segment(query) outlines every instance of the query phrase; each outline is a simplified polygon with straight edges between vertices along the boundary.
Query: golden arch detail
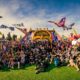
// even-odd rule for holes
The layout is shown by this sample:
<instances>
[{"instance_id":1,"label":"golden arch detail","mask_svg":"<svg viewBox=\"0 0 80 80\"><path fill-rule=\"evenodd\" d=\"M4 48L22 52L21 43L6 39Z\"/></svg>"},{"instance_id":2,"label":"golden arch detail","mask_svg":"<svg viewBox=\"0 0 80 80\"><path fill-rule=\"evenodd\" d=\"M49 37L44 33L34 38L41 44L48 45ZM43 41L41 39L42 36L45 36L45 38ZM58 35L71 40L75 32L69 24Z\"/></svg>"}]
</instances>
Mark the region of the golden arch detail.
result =
<instances>
[{"instance_id":1,"label":"golden arch detail","mask_svg":"<svg viewBox=\"0 0 80 80\"><path fill-rule=\"evenodd\" d=\"M33 39L34 40L38 40L38 39L42 40L46 39L50 41L51 41L51 33L47 30L37 30L34 32Z\"/></svg>"}]
</instances>

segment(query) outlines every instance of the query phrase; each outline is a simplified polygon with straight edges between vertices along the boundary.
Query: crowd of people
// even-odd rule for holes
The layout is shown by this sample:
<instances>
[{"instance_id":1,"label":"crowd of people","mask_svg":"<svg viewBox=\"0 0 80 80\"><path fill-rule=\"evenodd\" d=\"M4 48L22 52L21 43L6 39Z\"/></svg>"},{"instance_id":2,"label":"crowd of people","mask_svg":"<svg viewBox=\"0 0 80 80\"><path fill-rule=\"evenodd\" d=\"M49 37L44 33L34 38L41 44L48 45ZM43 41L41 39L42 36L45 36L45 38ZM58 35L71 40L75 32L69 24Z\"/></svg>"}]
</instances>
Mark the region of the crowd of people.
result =
<instances>
[{"instance_id":1,"label":"crowd of people","mask_svg":"<svg viewBox=\"0 0 80 80\"><path fill-rule=\"evenodd\" d=\"M46 71L50 64L54 64L55 67L62 66L74 66L77 70L78 72L80 69L80 44L72 45L71 41L67 40L59 40L55 42L55 41L50 42L48 41L32 41L26 42L28 41L11 40L12 41L6 40L1 40L0 43L0 68L2 71L3 67L11 68L9 69L14 69L15 67L19 69L24 67L25 65L30 64L35 64L36 66L36 73L38 73Z\"/></svg>"}]
</instances>

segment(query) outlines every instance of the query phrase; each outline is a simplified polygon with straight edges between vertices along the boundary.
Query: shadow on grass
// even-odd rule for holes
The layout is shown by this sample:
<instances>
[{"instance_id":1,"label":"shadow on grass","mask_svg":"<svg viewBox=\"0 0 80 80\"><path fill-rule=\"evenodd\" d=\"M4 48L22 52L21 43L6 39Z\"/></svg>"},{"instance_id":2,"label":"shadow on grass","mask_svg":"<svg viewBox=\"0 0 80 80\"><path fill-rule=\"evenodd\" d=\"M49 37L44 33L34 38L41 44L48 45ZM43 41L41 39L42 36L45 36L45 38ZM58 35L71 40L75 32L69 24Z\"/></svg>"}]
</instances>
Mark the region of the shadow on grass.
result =
<instances>
[{"instance_id":1,"label":"shadow on grass","mask_svg":"<svg viewBox=\"0 0 80 80\"><path fill-rule=\"evenodd\" d=\"M11 70L9 68L5 67L4 67L0 69L1 72L9 72Z\"/></svg>"},{"instance_id":2,"label":"shadow on grass","mask_svg":"<svg viewBox=\"0 0 80 80\"><path fill-rule=\"evenodd\" d=\"M35 66L36 65L26 64L23 68L21 65L20 69L18 69L16 65L13 69L9 69L8 67L3 67L0 71L4 72L8 72L12 70L26 70L27 68L31 66ZM54 68L55 68L54 64L50 64L46 69L45 67L45 72L48 72Z\"/></svg>"},{"instance_id":3,"label":"shadow on grass","mask_svg":"<svg viewBox=\"0 0 80 80\"><path fill-rule=\"evenodd\" d=\"M32 65L28 64L27 64L22 66L18 69L17 66L13 67L15 68L11 70L25 70Z\"/></svg>"},{"instance_id":4,"label":"shadow on grass","mask_svg":"<svg viewBox=\"0 0 80 80\"><path fill-rule=\"evenodd\" d=\"M28 64L23 66L22 66L18 69L18 67L16 66L12 69L11 69L7 67L6 66L1 68L0 71L3 72L7 72L8 71L9 73L10 70L27 70L25 69L31 66L32 65Z\"/></svg>"},{"instance_id":5,"label":"shadow on grass","mask_svg":"<svg viewBox=\"0 0 80 80\"><path fill-rule=\"evenodd\" d=\"M55 68L54 64L53 63L49 65L48 68L45 69L45 72L48 72L54 68Z\"/></svg>"}]
</instances>

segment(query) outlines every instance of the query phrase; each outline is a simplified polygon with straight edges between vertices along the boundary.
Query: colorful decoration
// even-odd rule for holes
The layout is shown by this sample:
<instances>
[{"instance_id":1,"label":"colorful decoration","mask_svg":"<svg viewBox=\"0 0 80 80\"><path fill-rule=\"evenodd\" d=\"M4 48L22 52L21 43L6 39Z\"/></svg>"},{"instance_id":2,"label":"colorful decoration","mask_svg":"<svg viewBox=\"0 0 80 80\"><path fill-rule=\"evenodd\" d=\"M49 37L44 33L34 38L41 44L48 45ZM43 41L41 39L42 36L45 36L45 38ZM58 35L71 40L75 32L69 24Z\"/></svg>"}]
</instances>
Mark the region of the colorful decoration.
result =
<instances>
[{"instance_id":1,"label":"colorful decoration","mask_svg":"<svg viewBox=\"0 0 80 80\"><path fill-rule=\"evenodd\" d=\"M62 18L59 22L52 21L48 21L48 22L53 23L59 27L62 27L64 31L65 30L73 29L71 28L73 27L75 23L73 23L67 26L65 25L66 17Z\"/></svg>"}]
</instances>

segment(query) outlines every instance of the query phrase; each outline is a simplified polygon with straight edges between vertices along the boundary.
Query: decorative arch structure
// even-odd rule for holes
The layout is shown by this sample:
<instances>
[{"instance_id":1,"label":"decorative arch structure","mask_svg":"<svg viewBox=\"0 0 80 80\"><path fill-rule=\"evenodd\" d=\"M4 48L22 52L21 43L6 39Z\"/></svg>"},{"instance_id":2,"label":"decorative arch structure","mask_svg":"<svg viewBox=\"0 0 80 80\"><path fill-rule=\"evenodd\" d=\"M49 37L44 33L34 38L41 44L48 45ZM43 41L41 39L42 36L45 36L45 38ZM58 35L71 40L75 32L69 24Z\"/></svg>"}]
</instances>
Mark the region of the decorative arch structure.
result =
<instances>
[{"instance_id":1,"label":"decorative arch structure","mask_svg":"<svg viewBox=\"0 0 80 80\"><path fill-rule=\"evenodd\" d=\"M52 39L51 33L47 30L36 30L34 33L32 40L47 40L51 41L52 40L51 37Z\"/></svg>"}]
</instances>

